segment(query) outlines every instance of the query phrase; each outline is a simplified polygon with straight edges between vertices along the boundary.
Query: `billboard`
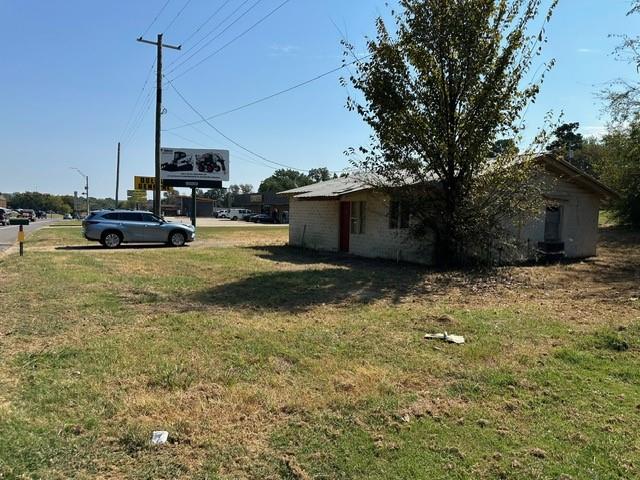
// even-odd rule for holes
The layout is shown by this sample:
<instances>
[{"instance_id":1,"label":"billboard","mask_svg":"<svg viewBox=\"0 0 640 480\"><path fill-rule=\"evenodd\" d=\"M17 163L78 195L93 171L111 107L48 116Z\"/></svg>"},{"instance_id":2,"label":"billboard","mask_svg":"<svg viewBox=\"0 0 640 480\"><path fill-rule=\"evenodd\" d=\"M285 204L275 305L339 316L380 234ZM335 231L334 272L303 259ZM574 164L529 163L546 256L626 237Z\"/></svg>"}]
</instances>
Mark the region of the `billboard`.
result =
<instances>
[{"instance_id":1,"label":"billboard","mask_svg":"<svg viewBox=\"0 0 640 480\"><path fill-rule=\"evenodd\" d=\"M153 191L155 188L155 177L134 176L134 189L139 190L146 190ZM173 191L173 187L168 185L164 181L161 184L161 190L164 191L169 191L169 192Z\"/></svg>"},{"instance_id":2,"label":"billboard","mask_svg":"<svg viewBox=\"0 0 640 480\"><path fill-rule=\"evenodd\" d=\"M229 181L229 150L206 149L170 148L161 148L161 180L164 185L214 188L221 185L221 181Z\"/></svg>"}]
</instances>

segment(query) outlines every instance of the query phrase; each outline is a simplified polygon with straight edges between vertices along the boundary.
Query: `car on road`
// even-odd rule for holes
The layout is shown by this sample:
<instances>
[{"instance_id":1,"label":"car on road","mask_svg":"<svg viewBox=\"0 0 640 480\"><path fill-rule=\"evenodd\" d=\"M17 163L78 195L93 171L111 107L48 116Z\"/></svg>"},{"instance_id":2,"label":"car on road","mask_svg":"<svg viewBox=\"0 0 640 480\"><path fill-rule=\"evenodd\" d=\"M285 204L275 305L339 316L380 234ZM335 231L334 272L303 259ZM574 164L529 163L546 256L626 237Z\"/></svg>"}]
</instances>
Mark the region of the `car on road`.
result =
<instances>
[{"instance_id":1,"label":"car on road","mask_svg":"<svg viewBox=\"0 0 640 480\"><path fill-rule=\"evenodd\" d=\"M242 216L253 213L247 209L228 209L218 213L218 218L230 219L234 221L244 217Z\"/></svg>"},{"instance_id":2,"label":"car on road","mask_svg":"<svg viewBox=\"0 0 640 480\"><path fill-rule=\"evenodd\" d=\"M68 213L64 215L63 219L66 220L72 220L72 218L73 218L71 214Z\"/></svg>"},{"instance_id":3,"label":"car on road","mask_svg":"<svg viewBox=\"0 0 640 480\"><path fill-rule=\"evenodd\" d=\"M37 216L35 211L31 209L20 209L22 210L18 210L19 214L19 216L23 218L27 218L30 222L36 221Z\"/></svg>"},{"instance_id":4,"label":"car on road","mask_svg":"<svg viewBox=\"0 0 640 480\"><path fill-rule=\"evenodd\" d=\"M0 225L5 226L9 224L9 220L10 216L9 211L3 208L0 208Z\"/></svg>"},{"instance_id":5,"label":"car on road","mask_svg":"<svg viewBox=\"0 0 640 480\"><path fill-rule=\"evenodd\" d=\"M170 246L179 247L195 240L195 227L177 222L169 222L146 211L118 210L101 210L93 212L82 221L83 236L88 240L100 242L105 248L116 248L125 243L164 243Z\"/></svg>"},{"instance_id":6,"label":"car on road","mask_svg":"<svg viewBox=\"0 0 640 480\"><path fill-rule=\"evenodd\" d=\"M254 223L267 223L271 224L276 223L275 219L271 216L267 214L258 214L260 215L256 215L252 216L250 220Z\"/></svg>"}]
</instances>

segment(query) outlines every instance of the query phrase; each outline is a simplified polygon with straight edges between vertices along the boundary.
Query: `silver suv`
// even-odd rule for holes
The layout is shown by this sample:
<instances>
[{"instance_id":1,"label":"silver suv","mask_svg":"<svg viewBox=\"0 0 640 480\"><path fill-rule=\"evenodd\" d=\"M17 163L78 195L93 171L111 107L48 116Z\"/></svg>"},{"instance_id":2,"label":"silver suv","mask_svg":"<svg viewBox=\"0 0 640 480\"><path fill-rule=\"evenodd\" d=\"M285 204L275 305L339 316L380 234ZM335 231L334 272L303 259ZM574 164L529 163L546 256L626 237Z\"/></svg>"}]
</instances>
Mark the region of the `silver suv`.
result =
<instances>
[{"instance_id":1,"label":"silver suv","mask_svg":"<svg viewBox=\"0 0 640 480\"><path fill-rule=\"evenodd\" d=\"M176 247L182 246L195 239L195 228L191 225L169 222L148 212L142 211L120 210L103 210L93 212L82 221L83 234L87 240L98 241L106 248L115 248L124 243L164 243Z\"/></svg>"}]
</instances>

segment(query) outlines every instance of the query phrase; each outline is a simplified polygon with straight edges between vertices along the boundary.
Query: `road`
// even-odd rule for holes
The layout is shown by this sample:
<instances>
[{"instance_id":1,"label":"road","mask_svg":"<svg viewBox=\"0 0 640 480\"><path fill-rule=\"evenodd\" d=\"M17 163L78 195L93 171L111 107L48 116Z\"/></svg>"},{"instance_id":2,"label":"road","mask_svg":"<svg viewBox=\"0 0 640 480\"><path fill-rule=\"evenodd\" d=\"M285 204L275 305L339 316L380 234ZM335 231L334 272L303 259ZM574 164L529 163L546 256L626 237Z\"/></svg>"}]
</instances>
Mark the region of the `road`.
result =
<instances>
[{"instance_id":1,"label":"road","mask_svg":"<svg viewBox=\"0 0 640 480\"><path fill-rule=\"evenodd\" d=\"M19 226L0 226L0 252L5 250L12 246L17 240ZM24 227L25 232L27 236L31 233L56 221L57 220L39 220Z\"/></svg>"}]
</instances>

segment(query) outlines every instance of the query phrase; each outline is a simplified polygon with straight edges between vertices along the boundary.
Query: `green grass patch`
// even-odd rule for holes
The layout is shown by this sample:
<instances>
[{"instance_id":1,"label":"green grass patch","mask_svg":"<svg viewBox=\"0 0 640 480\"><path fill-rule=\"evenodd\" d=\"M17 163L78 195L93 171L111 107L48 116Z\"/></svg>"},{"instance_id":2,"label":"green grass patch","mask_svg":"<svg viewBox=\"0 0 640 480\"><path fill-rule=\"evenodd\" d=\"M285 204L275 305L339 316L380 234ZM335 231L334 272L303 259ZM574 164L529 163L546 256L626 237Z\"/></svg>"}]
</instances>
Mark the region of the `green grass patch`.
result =
<instances>
[{"instance_id":1,"label":"green grass patch","mask_svg":"<svg viewBox=\"0 0 640 480\"><path fill-rule=\"evenodd\" d=\"M418 478L633 478L637 470L640 384L640 326L636 304L609 289L594 301L602 285L579 284L585 298L568 302L564 293L553 299L548 281L542 289L526 281L515 286L486 288L487 277L433 272L420 267L305 253L286 247L287 228L199 228L199 242L183 249L151 248L117 250L56 248L83 245L78 227L44 228L31 237L35 249L26 257L6 256L0 260L0 353L0 476L7 478ZM466 336L464 346L423 340L424 333L446 331ZM169 444L159 447L149 445L152 430L169 430ZM565 275L588 264L545 269L548 275ZM590 278L579 269L579 281Z\"/></svg>"}]
</instances>

